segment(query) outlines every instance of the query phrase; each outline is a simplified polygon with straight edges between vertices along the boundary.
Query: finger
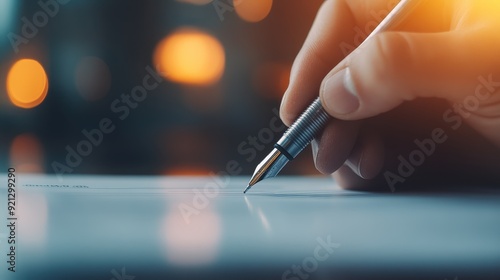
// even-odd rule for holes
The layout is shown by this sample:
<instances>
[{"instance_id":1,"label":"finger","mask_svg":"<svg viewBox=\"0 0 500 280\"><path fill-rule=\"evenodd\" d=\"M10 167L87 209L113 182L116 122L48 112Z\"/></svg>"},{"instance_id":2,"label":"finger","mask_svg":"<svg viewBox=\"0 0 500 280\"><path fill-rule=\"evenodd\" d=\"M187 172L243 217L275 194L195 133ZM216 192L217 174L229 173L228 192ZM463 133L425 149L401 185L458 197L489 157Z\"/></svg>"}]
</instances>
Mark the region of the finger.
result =
<instances>
[{"instance_id":1,"label":"finger","mask_svg":"<svg viewBox=\"0 0 500 280\"><path fill-rule=\"evenodd\" d=\"M373 21L373 17L371 12L376 11L377 16L388 12L391 7L388 7L388 0L373 0L369 1L359 0L352 1L338 0L330 0L324 2L319 11L307 38L302 48L294 62L291 73L289 86L283 97L280 112L283 122L289 126L299 115L319 94L319 90L321 82L327 73L344 58L346 54L342 47L344 45L348 45L352 46L357 34L354 26L361 26L364 30L367 21Z\"/></svg>"},{"instance_id":2,"label":"finger","mask_svg":"<svg viewBox=\"0 0 500 280\"><path fill-rule=\"evenodd\" d=\"M305 42L301 50L297 56L292 67L289 86L285 93L280 108L281 118L285 124L291 125L308 104L312 102L318 95L321 82L324 77L343 57L342 53L334 47L338 45L342 40L348 36L347 28L341 28L341 26L351 26L348 7L343 1L325 1L319 10L316 18Z\"/></svg>"},{"instance_id":3,"label":"finger","mask_svg":"<svg viewBox=\"0 0 500 280\"><path fill-rule=\"evenodd\" d=\"M370 132L359 137L356 145L352 152L347 159L345 163L355 174L364 179L372 179L377 176L384 165L384 149L383 144L379 136Z\"/></svg>"},{"instance_id":4,"label":"finger","mask_svg":"<svg viewBox=\"0 0 500 280\"><path fill-rule=\"evenodd\" d=\"M370 187L370 182L360 177L354 172L346 165L342 165L336 172L332 174L332 176L337 184L341 187L345 189L356 190L362 190L366 189Z\"/></svg>"},{"instance_id":5,"label":"finger","mask_svg":"<svg viewBox=\"0 0 500 280\"><path fill-rule=\"evenodd\" d=\"M395 0L330 0L325 2L320 9L309 34L292 67L289 86L283 97L280 113L285 124L290 125L307 106L318 96L321 82L326 74L332 69L347 55L358 46L389 13L399 1ZM439 11L451 10L444 4L453 0L444 0L442 1L428 1L418 7L408 18L409 23L416 22L413 17L420 18L417 25L403 24L400 27L404 29L433 31L437 32L443 30L445 25ZM430 15L428 11L437 11Z\"/></svg>"},{"instance_id":6,"label":"finger","mask_svg":"<svg viewBox=\"0 0 500 280\"><path fill-rule=\"evenodd\" d=\"M478 74L492 74L499 62L498 55L492 56L491 46L485 46L484 35L473 30L457 32L437 33L424 33L388 32L375 36L360 49L350 55L343 65L328 74L323 81L320 92L320 97L325 110L331 115L339 119L352 120L368 118L388 111L407 101L422 97L438 97L454 102L461 102L468 94L473 94L478 82Z\"/></svg>"},{"instance_id":7,"label":"finger","mask_svg":"<svg viewBox=\"0 0 500 280\"><path fill-rule=\"evenodd\" d=\"M359 122L353 122L339 121L335 120L327 124L321 136L312 142L313 157L316 168L323 174L331 174L341 166L345 162L352 150L356 142L359 129Z\"/></svg>"}]
</instances>

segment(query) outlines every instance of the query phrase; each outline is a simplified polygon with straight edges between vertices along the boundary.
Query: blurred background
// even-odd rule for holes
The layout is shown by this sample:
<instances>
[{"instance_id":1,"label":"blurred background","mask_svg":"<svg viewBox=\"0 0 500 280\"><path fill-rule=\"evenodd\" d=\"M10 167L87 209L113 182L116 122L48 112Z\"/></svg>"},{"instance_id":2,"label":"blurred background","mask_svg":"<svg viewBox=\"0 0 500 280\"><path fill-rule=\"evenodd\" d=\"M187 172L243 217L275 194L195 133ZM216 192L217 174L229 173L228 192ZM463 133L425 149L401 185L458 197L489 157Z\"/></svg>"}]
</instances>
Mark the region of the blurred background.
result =
<instances>
[{"instance_id":1,"label":"blurred background","mask_svg":"<svg viewBox=\"0 0 500 280\"><path fill-rule=\"evenodd\" d=\"M281 97L287 86L291 65L305 38L322 0L145 0L46 0L36 1L0 0L0 155L1 171L13 166L19 171L40 173L201 175L228 170L235 174L251 174L257 164L270 150L283 131L282 123L277 117ZM289 174L317 174L308 151L283 171ZM145 80L151 89L145 90Z\"/></svg>"}]
</instances>

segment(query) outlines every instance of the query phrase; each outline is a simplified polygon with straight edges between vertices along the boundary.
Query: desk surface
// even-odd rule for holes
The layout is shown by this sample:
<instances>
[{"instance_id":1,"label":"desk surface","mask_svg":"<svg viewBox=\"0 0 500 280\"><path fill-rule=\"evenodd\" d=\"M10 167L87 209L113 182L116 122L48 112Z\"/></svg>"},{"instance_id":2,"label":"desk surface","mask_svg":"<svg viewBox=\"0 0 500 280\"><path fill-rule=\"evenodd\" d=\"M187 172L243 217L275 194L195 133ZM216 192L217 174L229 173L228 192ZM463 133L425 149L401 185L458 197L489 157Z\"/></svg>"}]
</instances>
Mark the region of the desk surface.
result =
<instances>
[{"instance_id":1,"label":"desk surface","mask_svg":"<svg viewBox=\"0 0 500 280\"><path fill-rule=\"evenodd\" d=\"M241 194L248 178L220 178L113 176L65 176L62 181L53 176L17 174L15 221L15 273L8 271L9 238L11 234L8 227L1 226L1 279L128 279L386 279L500 279L500 192L490 190L449 193L370 193L342 191L328 178L283 177L259 183L246 195ZM1 174L0 220L8 226L6 175Z\"/></svg>"}]
</instances>

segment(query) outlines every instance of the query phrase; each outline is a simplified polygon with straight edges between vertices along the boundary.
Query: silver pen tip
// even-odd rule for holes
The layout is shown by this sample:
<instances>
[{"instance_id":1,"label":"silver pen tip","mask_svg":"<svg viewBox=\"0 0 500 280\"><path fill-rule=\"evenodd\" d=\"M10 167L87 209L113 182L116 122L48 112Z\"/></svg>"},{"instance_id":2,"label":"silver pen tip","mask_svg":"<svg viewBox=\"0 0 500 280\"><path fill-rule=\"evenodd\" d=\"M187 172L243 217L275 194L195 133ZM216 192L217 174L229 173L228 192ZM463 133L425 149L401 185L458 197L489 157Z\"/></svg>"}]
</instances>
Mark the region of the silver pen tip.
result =
<instances>
[{"instance_id":1,"label":"silver pen tip","mask_svg":"<svg viewBox=\"0 0 500 280\"><path fill-rule=\"evenodd\" d=\"M289 160L283 155L281 153L276 147L271 153L267 155L265 159L258 165L250 181L249 182L247 187L244 192L245 193L254 185L259 182L267 178L275 177L278 173Z\"/></svg>"},{"instance_id":2,"label":"silver pen tip","mask_svg":"<svg viewBox=\"0 0 500 280\"><path fill-rule=\"evenodd\" d=\"M246 194L246 193L251 187L249 184L244 191L243 193Z\"/></svg>"}]
</instances>

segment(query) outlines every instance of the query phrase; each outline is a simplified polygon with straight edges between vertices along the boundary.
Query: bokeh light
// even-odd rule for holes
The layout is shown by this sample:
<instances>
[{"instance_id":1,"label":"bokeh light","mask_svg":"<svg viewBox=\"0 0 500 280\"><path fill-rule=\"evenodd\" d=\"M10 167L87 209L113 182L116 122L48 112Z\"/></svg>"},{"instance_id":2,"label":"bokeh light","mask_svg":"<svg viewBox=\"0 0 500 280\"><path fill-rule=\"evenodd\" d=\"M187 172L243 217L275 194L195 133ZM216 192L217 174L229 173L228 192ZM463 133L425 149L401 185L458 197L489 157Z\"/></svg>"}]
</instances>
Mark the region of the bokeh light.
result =
<instances>
[{"instance_id":1,"label":"bokeh light","mask_svg":"<svg viewBox=\"0 0 500 280\"><path fill-rule=\"evenodd\" d=\"M89 101L95 101L101 99L109 92L111 85L111 74L108 65L100 58L92 56L88 56L81 59L77 66L75 74L75 84L78 91L82 96L85 99Z\"/></svg>"},{"instance_id":2,"label":"bokeh light","mask_svg":"<svg viewBox=\"0 0 500 280\"><path fill-rule=\"evenodd\" d=\"M39 141L34 135L30 134L20 134L14 138L11 144L10 151L10 166L14 167L17 172L32 173L41 173L44 171L43 164L43 153L42 146Z\"/></svg>"},{"instance_id":3,"label":"bokeh light","mask_svg":"<svg viewBox=\"0 0 500 280\"><path fill-rule=\"evenodd\" d=\"M258 22L266 18L270 12L272 7L273 1L271 0L235 0L234 8L239 17L244 20L250 22Z\"/></svg>"},{"instance_id":4,"label":"bokeh light","mask_svg":"<svg viewBox=\"0 0 500 280\"><path fill-rule=\"evenodd\" d=\"M157 46L154 55L154 62L160 74L171 81L186 84L203 86L212 84L218 81L221 77L224 71L225 63L225 54L224 49L220 42L213 36L197 29L189 28L181 28L170 35L160 42Z\"/></svg>"},{"instance_id":5,"label":"bokeh light","mask_svg":"<svg viewBox=\"0 0 500 280\"><path fill-rule=\"evenodd\" d=\"M7 93L12 103L16 106L27 109L35 107L42 103L46 96L48 91L48 79L45 71L42 65L38 61L31 59L22 59L13 64L9 72L7 78Z\"/></svg>"}]
</instances>

